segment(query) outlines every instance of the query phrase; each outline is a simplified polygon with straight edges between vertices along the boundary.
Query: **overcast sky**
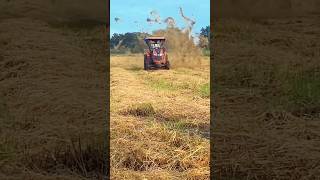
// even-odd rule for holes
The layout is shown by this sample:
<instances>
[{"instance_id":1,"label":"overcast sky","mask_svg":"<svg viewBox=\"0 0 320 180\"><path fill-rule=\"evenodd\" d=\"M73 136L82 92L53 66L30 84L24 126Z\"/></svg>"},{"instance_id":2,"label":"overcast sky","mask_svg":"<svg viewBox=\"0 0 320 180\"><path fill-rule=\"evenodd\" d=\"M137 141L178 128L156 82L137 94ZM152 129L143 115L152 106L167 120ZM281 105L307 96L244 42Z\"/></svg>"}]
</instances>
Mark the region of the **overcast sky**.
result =
<instances>
[{"instance_id":1,"label":"overcast sky","mask_svg":"<svg viewBox=\"0 0 320 180\"><path fill-rule=\"evenodd\" d=\"M201 28L210 25L210 0L111 0L110 9L110 24L110 31L111 35L114 33L137 32L141 32L141 31L150 33L154 30L158 29L162 29L167 26L164 24L155 24L151 25L147 22L147 18L153 18L150 14L151 11L156 11L160 16L162 21L163 20L168 17L173 17L176 21L178 27L181 28L186 27L183 20L179 13L179 7L182 7L185 16L195 20L197 22L194 26L193 34L199 32ZM116 17L121 19L117 23L115 20Z\"/></svg>"}]
</instances>

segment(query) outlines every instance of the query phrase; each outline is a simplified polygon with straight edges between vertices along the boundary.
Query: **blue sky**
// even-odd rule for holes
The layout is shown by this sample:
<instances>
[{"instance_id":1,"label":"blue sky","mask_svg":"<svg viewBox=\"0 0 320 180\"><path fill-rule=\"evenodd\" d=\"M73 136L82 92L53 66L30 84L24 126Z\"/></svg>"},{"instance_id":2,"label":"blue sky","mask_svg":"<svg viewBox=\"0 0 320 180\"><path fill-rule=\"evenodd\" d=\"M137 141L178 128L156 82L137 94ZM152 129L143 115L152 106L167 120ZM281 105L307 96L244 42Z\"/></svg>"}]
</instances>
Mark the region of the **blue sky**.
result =
<instances>
[{"instance_id":1,"label":"blue sky","mask_svg":"<svg viewBox=\"0 0 320 180\"><path fill-rule=\"evenodd\" d=\"M178 27L181 28L186 27L183 20L179 13L179 7L182 7L185 16L195 20L197 22L194 26L193 34L199 32L201 28L210 25L210 0L111 0L110 5L110 31L111 35L115 33L136 32L141 32L142 29L145 32L151 33L153 30L165 28L167 26L164 24L155 24L151 25L145 20L152 17L149 12L156 10L160 16L162 20L170 16L175 19ZM121 18L119 22L114 21L115 17Z\"/></svg>"}]
</instances>

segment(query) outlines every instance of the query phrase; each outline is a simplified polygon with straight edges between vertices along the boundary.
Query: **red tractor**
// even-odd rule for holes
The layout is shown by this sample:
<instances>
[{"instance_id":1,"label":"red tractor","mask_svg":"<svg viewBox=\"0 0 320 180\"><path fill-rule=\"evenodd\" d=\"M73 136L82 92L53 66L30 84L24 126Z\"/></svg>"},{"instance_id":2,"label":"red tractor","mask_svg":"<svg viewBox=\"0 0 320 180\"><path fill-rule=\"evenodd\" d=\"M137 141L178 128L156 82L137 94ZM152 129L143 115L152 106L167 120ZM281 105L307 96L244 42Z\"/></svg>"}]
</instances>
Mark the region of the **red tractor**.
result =
<instances>
[{"instance_id":1,"label":"red tractor","mask_svg":"<svg viewBox=\"0 0 320 180\"><path fill-rule=\"evenodd\" d=\"M144 54L144 70L155 69L161 69L159 68L166 69L170 69L170 63L168 60L168 56L166 50L164 46L165 38L163 37L148 37L144 39L149 48L149 49L146 50Z\"/></svg>"}]
</instances>

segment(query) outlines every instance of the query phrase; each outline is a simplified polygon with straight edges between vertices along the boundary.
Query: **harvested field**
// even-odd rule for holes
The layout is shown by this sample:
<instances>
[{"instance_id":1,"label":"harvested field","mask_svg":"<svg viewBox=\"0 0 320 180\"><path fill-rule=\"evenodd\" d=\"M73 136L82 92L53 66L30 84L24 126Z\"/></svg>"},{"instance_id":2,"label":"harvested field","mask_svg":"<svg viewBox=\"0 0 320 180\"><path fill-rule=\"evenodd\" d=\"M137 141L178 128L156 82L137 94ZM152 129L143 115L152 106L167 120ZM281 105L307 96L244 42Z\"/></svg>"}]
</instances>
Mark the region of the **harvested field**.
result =
<instances>
[{"instance_id":1,"label":"harvested field","mask_svg":"<svg viewBox=\"0 0 320 180\"><path fill-rule=\"evenodd\" d=\"M222 18L215 22L214 43L214 56L215 82L213 86L216 102L217 112L214 125L214 129L211 133L211 139L214 143L213 154L213 171L215 179L318 179L320 175L320 100L320 15L314 14L312 15L276 18L263 18L252 20L248 18L242 20Z\"/></svg>"},{"instance_id":2,"label":"harvested field","mask_svg":"<svg viewBox=\"0 0 320 180\"><path fill-rule=\"evenodd\" d=\"M121 56L111 56L111 126L111 179L209 179L209 157L210 153L209 144L209 129L210 125L209 98L209 57L202 58L202 66L195 69L177 68L171 70L143 71L143 55Z\"/></svg>"},{"instance_id":3,"label":"harvested field","mask_svg":"<svg viewBox=\"0 0 320 180\"><path fill-rule=\"evenodd\" d=\"M50 6L49 1L0 1L0 118L0 179L101 179L102 175L105 130L104 125L106 115L105 111L106 95L106 54L104 48L102 31L104 27L92 20L93 23L86 24L82 22L68 23L57 21L53 22L49 17L57 17L51 12L46 12ZM69 15L73 16L72 11L68 11Z\"/></svg>"}]
</instances>

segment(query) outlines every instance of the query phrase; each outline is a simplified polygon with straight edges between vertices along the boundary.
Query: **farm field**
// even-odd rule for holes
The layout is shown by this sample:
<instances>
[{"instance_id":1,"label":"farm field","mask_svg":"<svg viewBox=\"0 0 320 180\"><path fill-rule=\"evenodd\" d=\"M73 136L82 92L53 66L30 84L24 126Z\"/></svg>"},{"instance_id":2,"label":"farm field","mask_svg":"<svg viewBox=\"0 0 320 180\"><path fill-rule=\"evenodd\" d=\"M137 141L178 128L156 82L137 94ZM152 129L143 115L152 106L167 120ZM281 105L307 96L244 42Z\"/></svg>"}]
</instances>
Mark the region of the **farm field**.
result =
<instances>
[{"instance_id":1,"label":"farm field","mask_svg":"<svg viewBox=\"0 0 320 180\"><path fill-rule=\"evenodd\" d=\"M209 108L210 102L209 93L209 57L202 58L202 66L194 69L180 68L174 68L170 70L143 71L143 54L129 56L121 55L111 57L110 80L111 100L111 121L110 125L111 131L111 139L110 143L111 153L111 179L209 179L209 157L210 153L209 144L210 112Z\"/></svg>"},{"instance_id":2,"label":"farm field","mask_svg":"<svg viewBox=\"0 0 320 180\"><path fill-rule=\"evenodd\" d=\"M36 6L37 2L31 3L23 1L8 3L1 1L0 6L0 133L0 179L101 179L103 161L106 108L105 104L107 100L107 90L105 85L107 81L107 75L106 59L108 55L104 48L102 31L104 27L98 24L89 25L82 22L60 22L53 23L41 18L46 17L47 13L43 13L42 16L14 16L14 10L11 14L5 12L17 8L26 9L26 14L33 13L39 13L43 11L31 11L32 7L36 10L41 8Z\"/></svg>"},{"instance_id":3,"label":"farm field","mask_svg":"<svg viewBox=\"0 0 320 180\"><path fill-rule=\"evenodd\" d=\"M320 155L320 70L320 23L320 14L311 14L303 16L245 19L222 18L215 21L214 42L214 81L213 90L215 97L216 117L214 123L214 128L211 134L211 139L214 143L212 164L215 179L319 179L320 175L320 167L319 163Z\"/></svg>"}]
</instances>

